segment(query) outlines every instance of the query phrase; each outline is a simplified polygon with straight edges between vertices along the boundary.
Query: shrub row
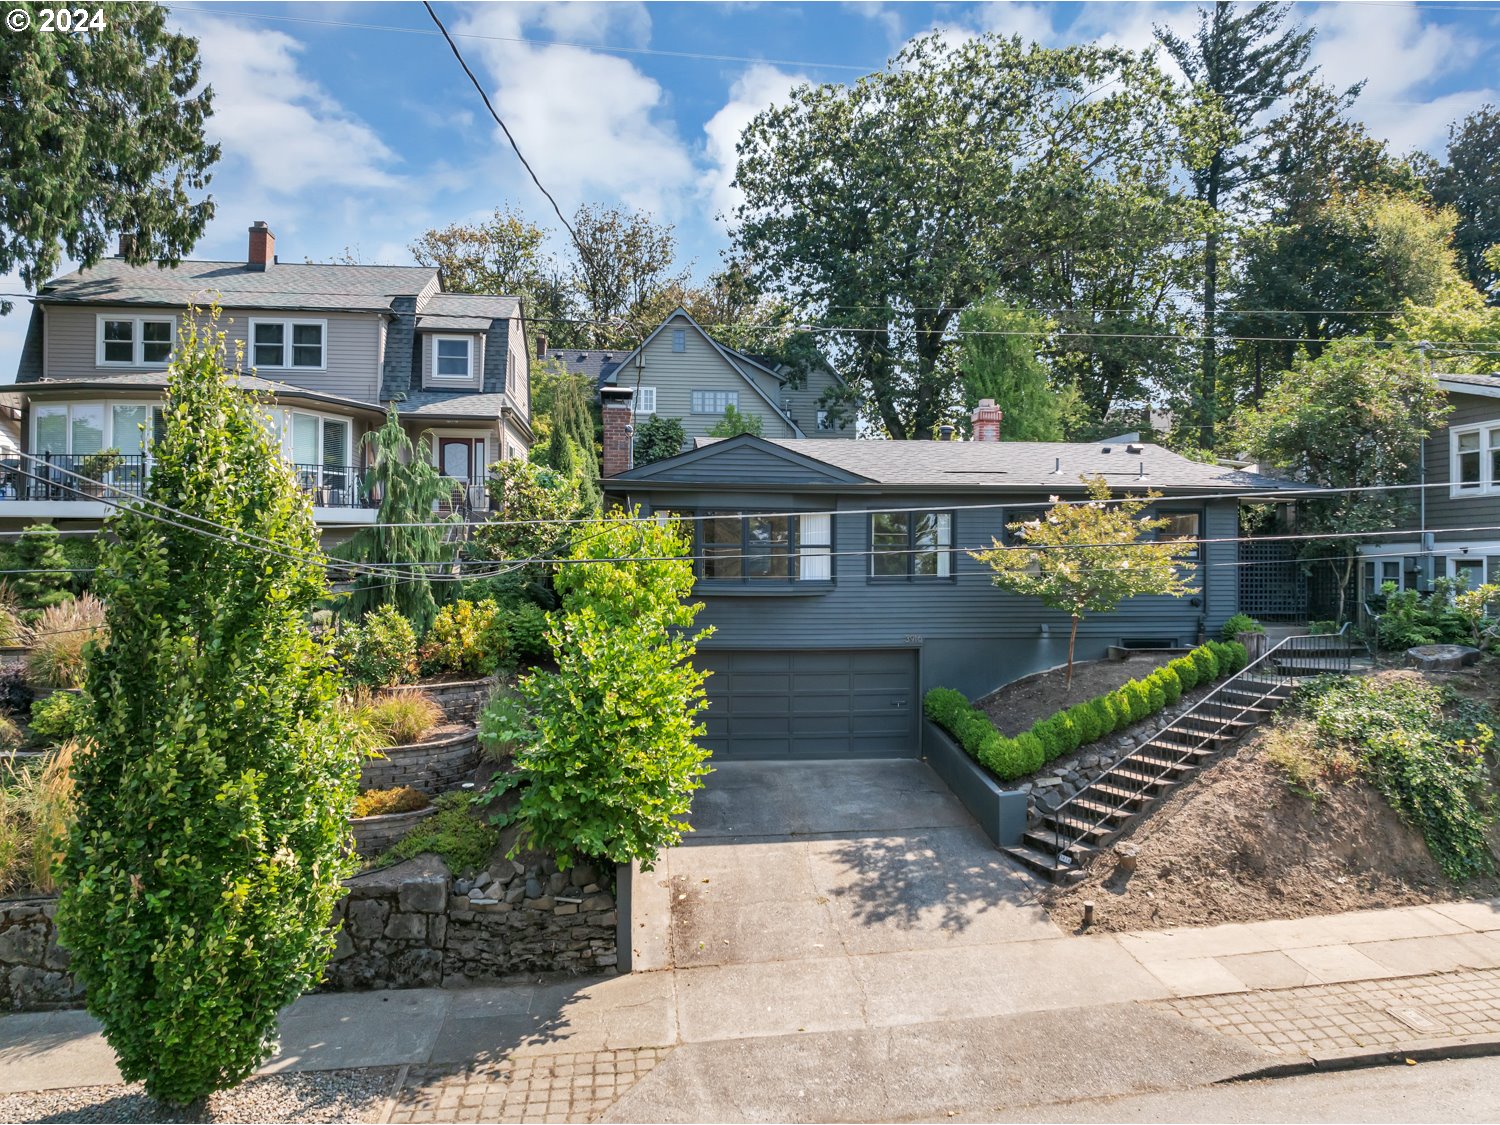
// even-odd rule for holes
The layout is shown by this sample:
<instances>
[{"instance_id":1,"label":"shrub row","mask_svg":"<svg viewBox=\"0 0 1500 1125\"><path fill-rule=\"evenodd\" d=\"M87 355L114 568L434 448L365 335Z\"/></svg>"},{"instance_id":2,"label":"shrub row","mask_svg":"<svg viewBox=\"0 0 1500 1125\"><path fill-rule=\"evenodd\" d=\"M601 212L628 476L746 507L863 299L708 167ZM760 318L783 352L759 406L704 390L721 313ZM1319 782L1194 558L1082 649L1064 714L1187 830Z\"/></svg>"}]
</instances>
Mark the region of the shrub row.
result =
<instances>
[{"instance_id":1,"label":"shrub row","mask_svg":"<svg viewBox=\"0 0 1500 1125\"><path fill-rule=\"evenodd\" d=\"M1211 641L1172 661L1143 678L1129 681L1114 691L1070 707L1034 724L1030 730L1010 738L999 733L985 714L954 689L936 688L926 695L923 706L927 717L954 737L967 753L997 777L1008 781L1036 771L1046 763L1156 713L1178 700L1184 692L1243 669L1248 659L1244 646L1236 642Z\"/></svg>"}]
</instances>

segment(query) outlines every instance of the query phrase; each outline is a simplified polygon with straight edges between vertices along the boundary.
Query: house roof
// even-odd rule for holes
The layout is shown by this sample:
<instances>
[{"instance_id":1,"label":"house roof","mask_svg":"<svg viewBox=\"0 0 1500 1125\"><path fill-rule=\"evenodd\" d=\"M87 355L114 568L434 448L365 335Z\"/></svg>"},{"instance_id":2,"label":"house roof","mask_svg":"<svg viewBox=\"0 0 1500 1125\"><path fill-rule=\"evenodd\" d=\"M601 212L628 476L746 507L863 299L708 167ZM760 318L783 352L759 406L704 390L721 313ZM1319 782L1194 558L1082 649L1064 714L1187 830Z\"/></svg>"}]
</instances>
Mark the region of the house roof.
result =
<instances>
[{"instance_id":1,"label":"house roof","mask_svg":"<svg viewBox=\"0 0 1500 1125\"><path fill-rule=\"evenodd\" d=\"M189 303L204 304L216 295L221 304L240 308L299 309L322 311L389 311L394 296L419 294L436 282L436 270L431 267L276 263L262 271L249 269L245 262L184 261L176 267L134 266L119 258L105 258L93 266L53 279L38 292L36 300L43 303L93 303L182 306ZM489 298L484 300L515 302L514 298Z\"/></svg>"},{"instance_id":2,"label":"house roof","mask_svg":"<svg viewBox=\"0 0 1500 1125\"><path fill-rule=\"evenodd\" d=\"M520 315L520 297L505 295L471 294L436 292L419 304L418 312L421 317L470 319L487 322L498 319L510 319Z\"/></svg>"},{"instance_id":3,"label":"house roof","mask_svg":"<svg viewBox=\"0 0 1500 1125\"><path fill-rule=\"evenodd\" d=\"M698 438L694 450L679 457L711 461L710 449L754 444L788 452L883 486L943 491L980 488L1033 491L1079 490L1081 476L1102 475L1113 487L1238 492L1298 487L1294 482L1191 460L1151 443L1127 446L1096 443L911 441L861 441L831 442L812 439L766 439L745 435L730 439ZM651 479L670 479L672 458L644 467L655 470ZM733 483L744 483L744 467L737 462Z\"/></svg>"},{"instance_id":4,"label":"house roof","mask_svg":"<svg viewBox=\"0 0 1500 1125\"><path fill-rule=\"evenodd\" d=\"M165 370L152 372L132 372L103 374L84 379L40 380L26 384L26 393L33 398L46 398L53 391L69 394L77 391L122 390L161 391L168 386L168 374ZM264 392L279 398L297 398L355 410L382 413L384 408L377 404L312 390L292 384L241 373L237 378L238 385L248 390Z\"/></svg>"},{"instance_id":5,"label":"house roof","mask_svg":"<svg viewBox=\"0 0 1500 1125\"><path fill-rule=\"evenodd\" d=\"M630 352L626 349L576 349L550 348L543 358L558 362L570 372L589 377L597 389L614 381L622 360Z\"/></svg>"},{"instance_id":6,"label":"house roof","mask_svg":"<svg viewBox=\"0 0 1500 1125\"><path fill-rule=\"evenodd\" d=\"M1447 390L1490 397L1500 397L1500 376L1489 374L1478 375L1437 373L1436 378L1441 388Z\"/></svg>"},{"instance_id":7,"label":"house roof","mask_svg":"<svg viewBox=\"0 0 1500 1125\"><path fill-rule=\"evenodd\" d=\"M468 391L413 390L406 392L405 397L395 404L402 418L472 418L493 421L500 417L505 401L505 394Z\"/></svg>"}]
</instances>

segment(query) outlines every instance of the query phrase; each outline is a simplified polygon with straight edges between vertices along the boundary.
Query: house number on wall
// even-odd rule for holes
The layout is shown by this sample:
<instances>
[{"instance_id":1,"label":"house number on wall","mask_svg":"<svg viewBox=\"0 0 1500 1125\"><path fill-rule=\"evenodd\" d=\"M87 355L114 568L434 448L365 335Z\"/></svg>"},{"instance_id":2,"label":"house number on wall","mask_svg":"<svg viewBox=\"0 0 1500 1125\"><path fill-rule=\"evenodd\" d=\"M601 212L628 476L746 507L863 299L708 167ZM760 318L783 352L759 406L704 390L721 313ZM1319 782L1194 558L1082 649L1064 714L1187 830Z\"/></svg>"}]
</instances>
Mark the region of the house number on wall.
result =
<instances>
[{"instance_id":1,"label":"house number on wall","mask_svg":"<svg viewBox=\"0 0 1500 1125\"><path fill-rule=\"evenodd\" d=\"M923 644L924 639L923 635L907 635L905 639L906 643L911 644Z\"/></svg>"}]
</instances>

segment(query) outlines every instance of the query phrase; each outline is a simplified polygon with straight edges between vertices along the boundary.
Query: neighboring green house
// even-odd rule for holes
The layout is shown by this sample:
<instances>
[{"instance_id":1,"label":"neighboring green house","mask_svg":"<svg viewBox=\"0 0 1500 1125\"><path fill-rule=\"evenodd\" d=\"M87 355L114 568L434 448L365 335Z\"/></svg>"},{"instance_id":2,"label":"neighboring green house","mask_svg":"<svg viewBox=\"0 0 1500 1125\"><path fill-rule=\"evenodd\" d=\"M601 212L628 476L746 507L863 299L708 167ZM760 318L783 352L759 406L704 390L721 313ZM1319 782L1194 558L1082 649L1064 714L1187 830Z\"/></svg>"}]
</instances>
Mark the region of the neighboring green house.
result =
<instances>
[{"instance_id":1,"label":"neighboring green house","mask_svg":"<svg viewBox=\"0 0 1500 1125\"><path fill-rule=\"evenodd\" d=\"M614 387L631 390L637 422L656 416L682 420L688 448L697 437L706 436L731 404L739 413L760 418L764 438L855 438L848 386L827 366L819 366L800 379L772 357L750 355L716 342L684 309L679 308L632 350L551 349L544 356L594 380L598 388ZM834 406L845 403L842 413Z\"/></svg>"}]
</instances>

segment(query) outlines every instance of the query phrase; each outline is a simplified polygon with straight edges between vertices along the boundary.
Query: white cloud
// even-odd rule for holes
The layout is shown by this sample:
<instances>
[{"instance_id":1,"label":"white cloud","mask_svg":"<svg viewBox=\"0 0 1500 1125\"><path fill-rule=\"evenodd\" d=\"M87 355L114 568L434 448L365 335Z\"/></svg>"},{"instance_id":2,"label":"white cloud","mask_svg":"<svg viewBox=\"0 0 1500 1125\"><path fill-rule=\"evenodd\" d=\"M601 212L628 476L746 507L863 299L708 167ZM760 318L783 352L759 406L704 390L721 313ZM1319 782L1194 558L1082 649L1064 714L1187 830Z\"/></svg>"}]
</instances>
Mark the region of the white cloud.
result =
<instances>
[{"instance_id":1,"label":"white cloud","mask_svg":"<svg viewBox=\"0 0 1500 1125\"><path fill-rule=\"evenodd\" d=\"M397 159L372 127L342 106L302 69L301 43L281 31L247 27L234 21L193 12L177 16L184 28L198 38L204 76L214 90L213 113L207 124L208 136L223 145L223 158L215 171L216 183L234 182L238 191L250 194L296 197L312 189L339 187L363 189L390 188L399 181L388 169Z\"/></svg>"},{"instance_id":2,"label":"white cloud","mask_svg":"<svg viewBox=\"0 0 1500 1125\"><path fill-rule=\"evenodd\" d=\"M809 80L804 76L789 74L767 64L755 64L742 73L732 86L728 102L705 123L706 151L709 166L701 176L700 185L710 203L712 214L724 225L732 219L733 212L742 200L742 193L732 184L737 164L736 146L745 128L755 116L772 105L784 101L794 87Z\"/></svg>"},{"instance_id":3,"label":"white cloud","mask_svg":"<svg viewBox=\"0 0 1500 1125\"><path fill-rule=\"evenodd\" d=\"M667 97L662 87L626 59L578 47L517 42L535 24L567 38L602 41L623 34L640 39L645 12L636 5L578 5L495 5L470 9L454 31L493 38L466 40L465 50L488 75L487 89L523 153L566 213L585 200L616 198L628 206L647 209L669 218L676 216L695 178L691 157L665 112ZM525 182L525 172L518 169L517 183Z\"/></svg>"}]
</instances>

